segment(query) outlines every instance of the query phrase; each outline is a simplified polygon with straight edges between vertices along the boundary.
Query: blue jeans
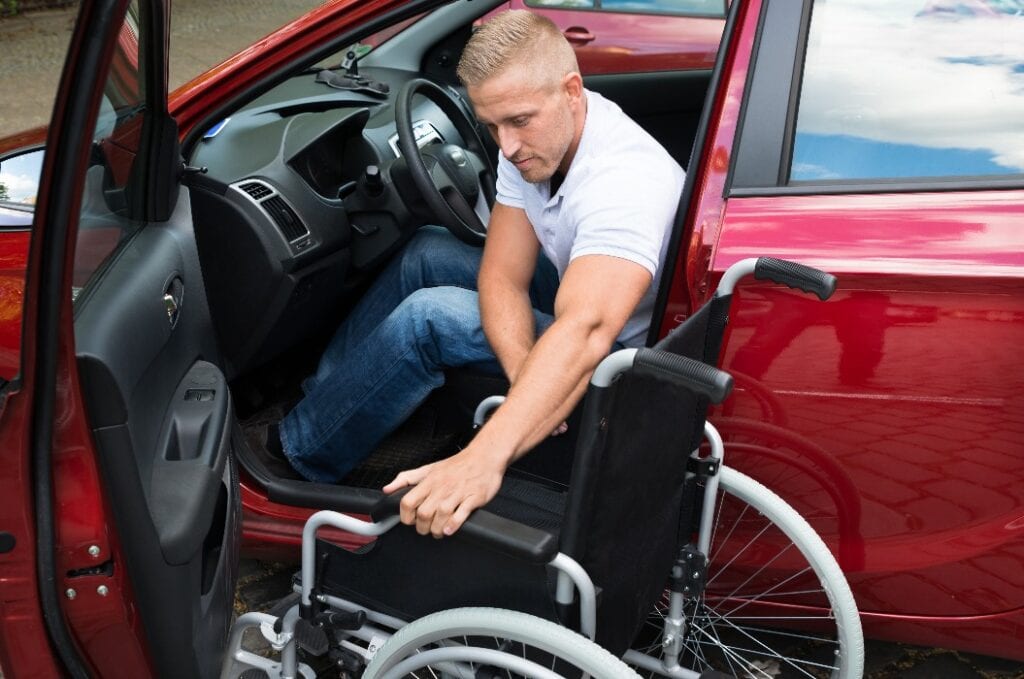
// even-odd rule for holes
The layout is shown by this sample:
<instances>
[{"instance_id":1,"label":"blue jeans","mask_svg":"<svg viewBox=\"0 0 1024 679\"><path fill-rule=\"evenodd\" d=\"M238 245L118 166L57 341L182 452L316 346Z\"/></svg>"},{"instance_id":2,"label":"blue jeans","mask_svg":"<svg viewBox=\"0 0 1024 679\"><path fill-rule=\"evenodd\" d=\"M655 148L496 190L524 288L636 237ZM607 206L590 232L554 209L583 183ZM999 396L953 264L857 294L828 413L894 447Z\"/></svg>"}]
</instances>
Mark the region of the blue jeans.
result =
<instances>
[{"instance_id":1,"label":"blue jeans","mask_svg":"<svg viewBox=\"0 0 1024 679\"><path fill-rule=\"evenodd\" d=\"M373 451L378 443L413 413L433 389L443 384L445 368L471 365L500 373L498 362L483 333L476 287L482 250L457 240L441 227L423 227L385 269L337 331L320 360L317 371L302 384L305 396L280 423L281 444L293 467L310 481L337 482ZM541 255L531 284L530 295L538 335L551 325L558 278L554 266Z\"/></svg>"}]
</instances>

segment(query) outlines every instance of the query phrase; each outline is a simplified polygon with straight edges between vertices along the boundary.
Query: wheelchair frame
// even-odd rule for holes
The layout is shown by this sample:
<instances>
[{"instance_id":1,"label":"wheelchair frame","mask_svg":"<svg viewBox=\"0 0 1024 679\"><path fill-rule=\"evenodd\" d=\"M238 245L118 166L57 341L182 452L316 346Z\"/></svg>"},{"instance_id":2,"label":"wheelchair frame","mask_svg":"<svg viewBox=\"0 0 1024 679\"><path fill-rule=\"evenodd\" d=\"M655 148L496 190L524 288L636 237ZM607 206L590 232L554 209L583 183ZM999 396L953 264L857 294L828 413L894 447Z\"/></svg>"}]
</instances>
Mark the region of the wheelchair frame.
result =
<instances>
[{"instance_id":1,"label":"wheelchair frame","mask_svg":"<svg viewBox=\"0 0 1024 679\"><path fill-rule=\"evenodd\" d=\"M303 530L299 600L280 618L264 613L249 612L240 616L233 627L221 673L222 677L266 676L293 679L316 676L308 665L299 662L297 647L309 633L306 613L318 604L348 614L366 616L359 628L344 633L367 644L363 647L347 638L339 639L338 644L367 663L367 677L374 677L387 652L386 642L406 626L418 625L384 613L373 611L340 597L314 591L316 581L316 535L321 528L330 527L371 538L385 534L400 522L397 514L373 523L340 512L325 510L311 515ZM834 679L855 679L863 673L863 638L855 602L843 575L832 554L809 525L784 500L743 474L724 467L724 442L712 423L704 422L704 436L711 448L705 457L695 450L690 455L707 473L702 476L705 491L700 502L696 549L706 562L710 555L720 481L726 476L732 493L750 505L761 504L760 511L796 545L821 583L836 616L840 666L831 670ZM683 592L671 592L661 635L661 652L658 658L630 649L622 659L639 668L668 677L699 679L710 676L685 668L678 663L688 625ZM597 591L589 575L577 561L559 551L547 564L558 571L555 602L568 607L579 597L579 630L587 639L595 639ZM473 659L533 677L561 676L513 655L503 666L499 649L469 649L450 645L419 654L419 661L434 661L449 669L452 676L474 676L462 663ZM730 296L738 280L767 266L768 274L759 276L826 296L819 293L820 279L808 281L808 270L818 276L821 272L787 262L761 259L740 261L726 272L714 296ZM624 349L609 355L596 369L590 384L605 388L634 365L638 349ZM281 654L280 662L241 649L243 633L257 626ZM488 414L505 400L498 395L481 401L474 416L474 427L482 426ZM591 642L564 637L562 644L592 644L579 647L595 657L608 652ZM595 676L638 676L605 661ZM416 662L406 661L386 667L384 677L399 676ZM537 624L552 625L547 621L530 616Z\"/></svg>"}]
</instances>

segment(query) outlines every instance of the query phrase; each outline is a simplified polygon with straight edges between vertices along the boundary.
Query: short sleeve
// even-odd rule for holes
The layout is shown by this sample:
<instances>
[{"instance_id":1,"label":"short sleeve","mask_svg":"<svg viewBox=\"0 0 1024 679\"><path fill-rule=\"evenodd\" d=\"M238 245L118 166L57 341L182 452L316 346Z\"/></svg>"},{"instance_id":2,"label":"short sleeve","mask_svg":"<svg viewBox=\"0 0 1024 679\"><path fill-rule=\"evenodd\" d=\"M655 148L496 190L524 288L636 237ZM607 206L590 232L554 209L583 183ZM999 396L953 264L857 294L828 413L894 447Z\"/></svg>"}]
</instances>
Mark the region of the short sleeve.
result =
<instances>
[{"instance_id":1,"label":"short sleeve","mask_svg":"<svg viewBox=\"0 0 1024 679\"><path fill-rule=\"evenodd\" d=\"M679 195L682 182L681 171L661 163L661 171L643 171L607 170L590 176L583 191L574 194L572 208L576 216L577 230L568 261L584 255L608 255L631 261L642 266L656 278L662 253L679 205Z\"/></svg>"},{"instance_id":2,"label":"short sleeve","mask_svg":"<svg viewBox=\"0 0 1024 679\"><path fill-rule=\"evenodd\" d=\"M525 203L523 195L523 185L524 181L519 171L499 152L498 161L496 187L496 201L504 205L515 208L525 209Z\"/></svg>"}]
</instances>

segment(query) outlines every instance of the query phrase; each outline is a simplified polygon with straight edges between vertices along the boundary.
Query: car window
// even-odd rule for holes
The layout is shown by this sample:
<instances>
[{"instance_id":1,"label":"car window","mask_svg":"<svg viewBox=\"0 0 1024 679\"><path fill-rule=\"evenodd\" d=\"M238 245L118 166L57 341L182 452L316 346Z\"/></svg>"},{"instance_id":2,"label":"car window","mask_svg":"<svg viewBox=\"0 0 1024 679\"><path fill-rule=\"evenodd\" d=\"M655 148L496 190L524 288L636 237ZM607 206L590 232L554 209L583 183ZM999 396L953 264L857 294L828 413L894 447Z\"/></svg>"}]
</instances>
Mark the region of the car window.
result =
<instances>
[{"instance_id":1,"label":"car window","mask_svg":"<svg viewBox=\"0 0 1024 679\"><path fill-rule=\"evenodd\" d=\"M581 9L593 9L614 12L645 14L659 14L689 16L723 16L725 11L725 0L527 0L527 6L538 8Z\"/></svg>"},{"instance_id":2,"label":"car window","mask_svg":"<svg viewBox=\"0 0 1024 679\"><path fill-rule=\"evenodd\" d=\"M973 178L1024 174L1024 3L1017 0L817 0L813 3L801 85L789 177L791 182L869 180L900 178Z\"/></svg>"},{"instance_id":3,"label":"car window","mask_svg":"<svg viewBox=\"0 0 1024 679\"><path fill-rule=\"evenodd\" d=\"M171 28L169 66L169 90L173 90L235 54L248 48L262 37L319 6L325 4L324 0L279 0L255 3L244 0L218 0L218 3L176 1L171 3ZM219 5L215 10L213 4Z\"/></svg>"},{"instance_id":4,"label":"car window","mask_svg":"<svg viewBox=\"0 0 1024 679\"><path fill-rule=\"evenodd\" d=\"M142 225L128 216L129 190L139 142L147 116L145 68L141 68L139 42L139 12L137 3L133 2L129 7L108 73L93 135L93 151L90 165L85 174L75 256L72 295L75 299L92 276L109 260L120 244Z\"/></svg>"}]
</instances>

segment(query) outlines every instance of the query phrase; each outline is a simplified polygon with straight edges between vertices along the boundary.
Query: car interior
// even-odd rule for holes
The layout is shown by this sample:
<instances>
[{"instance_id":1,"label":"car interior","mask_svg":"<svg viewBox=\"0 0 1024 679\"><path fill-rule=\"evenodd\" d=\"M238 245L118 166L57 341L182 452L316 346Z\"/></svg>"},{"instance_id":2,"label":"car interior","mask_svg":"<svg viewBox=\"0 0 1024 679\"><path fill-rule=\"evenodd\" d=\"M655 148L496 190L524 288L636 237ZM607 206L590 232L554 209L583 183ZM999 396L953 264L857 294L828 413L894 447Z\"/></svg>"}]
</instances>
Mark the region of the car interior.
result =
<instances>
[{"instance_id":1,"label":"car interior","mask_svg":"<svg viewBox=\"0 0 1024 679\"><path fill-rule=\"evenodd\" d=\"M186 140L184 147L193 220L210 313L239 421L234 433L236 456L243 469L275 502L317 508L367 509L380 497L379 490L398 471L450 455L471 436L472 411L481 398L507 390L504 379L468 369L449 370L445 385L337 487L308 482L265 446L267 426L280 420L301 396L300 381L314 371L323 346L376 275L422 224L443 224L463 240L480 244L493 192L493 169L498 148L475 121L454 70L475 21L499 3L455 2L415 17L395 16L392 23L403 22L400 32L381 41L393 28L374 26L375 35L340 36L329 55L291 74ZM586 76L584 85L616 102L665 146L685 169L711 76L710 70ZM572 435L548 440L545 454L525 456L521 471L560 484L567 481ZM469 170L452 166L446 153L455 146L470 156Z\"/></svg>"}]
</instances>

